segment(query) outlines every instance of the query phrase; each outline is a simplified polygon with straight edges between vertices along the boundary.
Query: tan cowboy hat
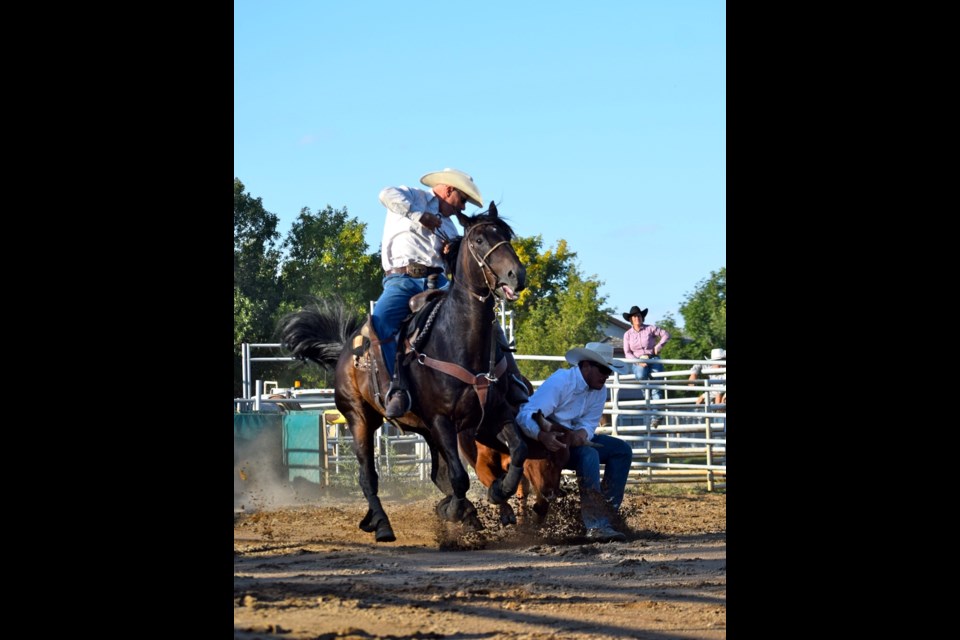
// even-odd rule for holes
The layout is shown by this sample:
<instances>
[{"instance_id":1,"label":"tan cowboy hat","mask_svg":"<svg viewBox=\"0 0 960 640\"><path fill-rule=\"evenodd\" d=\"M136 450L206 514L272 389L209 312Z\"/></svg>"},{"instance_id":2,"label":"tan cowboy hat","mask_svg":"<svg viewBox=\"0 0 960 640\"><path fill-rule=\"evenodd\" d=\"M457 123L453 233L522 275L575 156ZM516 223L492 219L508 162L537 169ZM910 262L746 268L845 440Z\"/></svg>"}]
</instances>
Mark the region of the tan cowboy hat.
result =
<instances>
[{"instance_id":1,"label":"tan cowboy hat","mask_svg":"<svg viewBox=\"0 0 960 640\"><path fill-rule=\"evenodd\" d=\"M449 185L459 190L465 194L468 201L479 207L483 207L483 199L471 176L458 170L450 168L446 168L440 171L428 173L421 177L421 183L429 187L433 187L439 184L444 184Z\"/></svg>"},{"instance_id":2,"label":"tan cowboy hat","mask_svg":"<svg viewBox=\"0 0 960 640\"><path fill-rule=\"evenodd\" d=\"M622 314L624 320L629 322L631 317L634 315L639 315L643 320L647 316L648 309L641 310L637 305L633 305L629 311Z\"/></svg>"},{"instance_id":3,"label":"tan cowboy hat","mask_svg":"<svg viewBox=\"0 0 960 640\"><path fill-rule=\"evenodd\" d=\"M620 360L613 358L613 347L610 343L591 342L586 344L583 348L574 348L568 351L565 357L568 363L572 365L576 365L583 360L586 360L600 364L620 373L625 373L629 368L628 364Z\"/></svg>"}]
</instances>

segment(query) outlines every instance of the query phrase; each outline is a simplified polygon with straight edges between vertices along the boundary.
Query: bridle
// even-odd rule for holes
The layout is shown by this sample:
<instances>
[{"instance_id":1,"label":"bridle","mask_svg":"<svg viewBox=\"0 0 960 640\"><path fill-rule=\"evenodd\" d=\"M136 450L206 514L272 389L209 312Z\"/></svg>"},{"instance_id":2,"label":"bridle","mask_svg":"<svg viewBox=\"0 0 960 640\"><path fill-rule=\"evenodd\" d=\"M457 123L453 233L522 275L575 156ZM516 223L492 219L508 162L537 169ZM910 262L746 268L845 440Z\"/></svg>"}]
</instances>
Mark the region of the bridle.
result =
<instances>
[{"instance_id":1,"label":"bridle","mask_svg":"<svg viewBox=\"0 0 960 640\"><path fill-rule=\"evenodd\" d=\"M485 222L471 226L466 232L462 242L466 243L471 255L481 269L481 273L488 290L487 295L482 295L470 288L469 283L463 282L465 288L481 302L484 302L491 297L495 293L497 281L497 275L487 262L487 258L497 249L503 245L510 245L509 240L503 240L493 245L483 256L479 256L469 241L469 236L474 230L484 226L497 226L492 222Z\"/></svg>"}]
</instances>

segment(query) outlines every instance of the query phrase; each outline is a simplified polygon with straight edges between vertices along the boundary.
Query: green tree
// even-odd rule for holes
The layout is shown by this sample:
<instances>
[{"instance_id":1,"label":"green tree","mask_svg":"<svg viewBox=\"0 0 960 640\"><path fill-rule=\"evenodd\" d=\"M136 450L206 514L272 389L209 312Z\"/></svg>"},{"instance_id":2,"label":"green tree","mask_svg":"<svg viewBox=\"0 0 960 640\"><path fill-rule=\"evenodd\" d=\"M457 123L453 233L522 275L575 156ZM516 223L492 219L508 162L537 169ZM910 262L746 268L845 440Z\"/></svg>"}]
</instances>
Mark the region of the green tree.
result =
<instances>
[{"instance_id":1,"label":"green tree","mask_svg":"<svg viewBox=\"0 0 960 640\"><path fill-rule=\"evenodd\" d=\"M339 298L362 314L369 313L369 302L379 297L382 277L379 250L367 255L368 246L364 238L367 224L355 218L348 218L347 209L335 210L329 206L314 215L309 208L303 208L283 243L286 255L281 274L285 310L298 308L313 298L330 299Z\"/></svg>"},{"instance_id":2,"label":"green tree","mask_svg":"<svg viewBox=\"0 0 960 640\"><path fill-rule=\"evenodd\" d=\"M599 295L599 288L604 284L593 276L585 278L575 262L577 254L569 250L566 240L559 240L555 248L542 251L542 236L514 239L513 246L527 269L527 287L512 306L516 330L516 340L521 353L563 356L569 349L602 338L600 329L609 310L602 309L607 298ZM519 360L518 365L522 373L531 380L543 380L560 367L564 366L562 362L549 362Z\"/></svg>"},{"instance_id":3,"label":"green tree","mask_svg":"<svg viewBox=\"0 0 960 640\"><path fill-rule=\"evenodd\" d=\"M236 396L241 395L242 385L240 344L244 342L267 342L273 334L274 318L281 297L278 280L278 271L281 255L276 245L279 235L277 228L279 217L265 210L261 198L254 198L248 193L240 180L235 177L234 184L235 205L234 212L234 301L235 327L234 344L235 366L234 391Z\"/></svg>"},{"instance_id":4,"label":"green tree","mask_svg":"<svg viewBox=\"0 0 960 640\"><path fill-rule=\"evenodd\" d=\"M726 276L725 267L721 267L718 271L711 272L709 276L698 282L693 291L688 292L679 310L684 319L684 328L680 330L671 316L658 324L674 335L683 339L671 339L664 348L663 353L664 358L673 359L705 359L712 348L726 348ZM686 368L686 365L673 365L673 369Z\"/></svg>"},{"instance_id":5,"label":"green tree","mask_svg":"<svg viewBox=\"0 0 960 640\"><path fill-rule=\"evenodd\" d=\"M350 218L346 209L336 210L329 206L315 214L308 208L303 208L283 242L286 258L281 269L280 277L284 298L276 315L276 321L284 314L298 309L315 299L342 300L360 316L369 313L370 301L380 297L382 276L379 251L368 254L368 246L364 239L366 224L355 218ZM275 375L282 386L290 386L294 378L299 379L305 388L333 387L334 375L315 366L291 363Z\"/></svg>"},{"instance_id":6,"label":"green tree","mask_svg":"<svg viewBox=\"0 0 960 640\"><path fill-rule=\"evenodd\" d=\"M577 256L575 252L569 251L567 242L562 239L558 241L555 249L542 250L543 240L541 235L527 237L519 237L513 240L512 244L521 262L526 266L527 286L519 295L519 299L512 304L515 319L519 323L532 310L536 308L541 300L549 299L568 288L571 269ZM573 268L572 273L579 273Z\"/></svg>"},{"instance_id":7,"label":"green tree","mask_svg":"<svg viewBox=\"0 0 960 640\"><path fill-rule=\"evenodd\" d=\"M244 190L244 184L235 177L234 184L235 207L234 212L234 284L242 296L254 300L271 303L274 308L280 297L277 290L277 278L281 255L276 243L280 235L277 229L279 217L265 210L261 198L254 198Z\"/></svg>"}]
</instances>

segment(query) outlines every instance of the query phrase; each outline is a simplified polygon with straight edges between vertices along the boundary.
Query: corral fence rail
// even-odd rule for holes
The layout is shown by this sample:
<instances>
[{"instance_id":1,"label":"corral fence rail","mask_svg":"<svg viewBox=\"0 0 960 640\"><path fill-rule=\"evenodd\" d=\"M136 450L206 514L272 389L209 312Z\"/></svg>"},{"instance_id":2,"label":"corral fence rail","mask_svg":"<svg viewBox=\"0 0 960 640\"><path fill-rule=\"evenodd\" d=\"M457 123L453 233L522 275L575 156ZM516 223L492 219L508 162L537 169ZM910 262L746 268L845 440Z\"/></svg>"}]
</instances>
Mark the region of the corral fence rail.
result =
<instances>
[{"instance_id":1,"label":"corral fence rail","mask_svg":"<svg viewBox=\"0 0 960 640\"><path fill-rule=\"evenodd\" d=\"M607 382L609 398L605 406L603 423L597 432L614 435L628 442L634 453L628 483L705 483L708 491L726 487L726 406L716 401L726 392L726 361L662 359L663 365L684 365L676 370L652 373L652 380L637 380L633 374L613 374ZM253 356L253 349L279 350L280 345L272 343L244 343L242 347L243 397L234 399L235 414L278 412L280 405L297 403L302 411L317 413L320 428L315 441L316 450L308 465L316 471L304 475L325 485L345 475L355 480L356 466L351 434L333 403L333 389L281 389L276 382L252 379L252 362L293 361L290 357L277 355ZM380 430L376 448L378 473L387 478L429 478L430 453L423 438L416 434L406 434L386 422ZM516 360L565 361L561 356L517 355ZM689 382L692 365L703 365L702 376ZM294 472L289 452L284 449L284 463ZM650 392L655 388L660 389L661 399L653 399ZM536 389L544 381L531 381ZM285 397L267 399L271 394ZM624 357L630 363L638 361Z\"/></svg>"}]
</instances>

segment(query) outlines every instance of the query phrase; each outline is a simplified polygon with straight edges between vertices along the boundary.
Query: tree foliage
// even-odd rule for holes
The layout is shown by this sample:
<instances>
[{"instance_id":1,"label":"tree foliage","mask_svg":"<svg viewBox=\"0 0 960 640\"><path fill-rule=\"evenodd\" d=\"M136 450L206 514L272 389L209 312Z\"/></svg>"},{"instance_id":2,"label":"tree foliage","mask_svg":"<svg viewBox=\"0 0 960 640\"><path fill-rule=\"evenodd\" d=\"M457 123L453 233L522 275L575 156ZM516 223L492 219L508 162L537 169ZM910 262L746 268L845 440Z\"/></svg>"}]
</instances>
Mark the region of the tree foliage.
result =
<instances>
[{"instance_id":1,"label":"tree foliage","mask_svg":"<svg viewBox=\"0 0 960 640\"><path fill-rule=\"evenodd\" d=\"M235 207L234 212L234 290L235 312L235 351L239 354L240 343L258 341L268 338L272 331L272 313L276 308L281 296L278 284L278 269L280 262L280 252L276 245L279 235L277 230L278 216L265 210L260 198L254 198L246 192L243 183L235 177L234 184Z\"/></svg>"},{"instance_id":2,"label":"tree foliage","mask_svg":"<svg viewBox=\"0 0 960 640\"><path fill-rule=\"evenodd\" d=\"M276 245L280 234L277 230L279 217L265 210L261 199L252 197L239 179L234 178L234 189L234 392L237 397L242 393L241 346L242 342L263 342L268 340L273 331L275 311L281 298L278 279L278 271L281 255Z\"/></svg>"},{"instance_id":3,"label":"tree foliage","mask_svg":"<svg viewBox=\"0 0 960 640\"><path fill-rule=\"evenodd\" d=\"M519 295L519 299L513 303L515 317L518 321L524 317L526 313L536 308L541 301L550 298L567 289L570 281L571 269L577 256L575 252L570 252L565 240L559 240L555 248L542 251L542 235L527 237L516 237L512 243L520 261L526 266L527 286ZM578 273L574 267L573 273Z\"/></svg>"},{"instance_id":4,"label":"tree foliage","mask_svg":"<svg viewBox=\"0 0 960 640\"><path fill-rule=\"evenodd\" d=\"M369 313L370 301L379 298L382 278L379 248L370 254L364 237L367 225L353 217L349 219L347 209L338 210L328 206L315 214L308 208L303 208L291 228L283 244L286 257L281 270L281 282L285 296L276 315L277 321L284 314L301 308L315 299L330 300L341 299L360 316ZM293 363L287 365L276 377L284 379L296 377L305 388L325 388L333 386L333 374L314 366ZM291 386L288 382L280 386Z\"/></svg>"},{"instance_id":5,"label":"tree foliage","mask_svg":"<svg viewBox=\"0 0 960 640\"><path fill-rule=\"evenodd\" d=\"M693 291L688 292L679 310L684 319L684 323L682 339L670 339L663 351L663 357L671 359L706 359L713 348L726 348L726 271L724 266L717 271L711 272L709 276L698 282ZM679 338L681 332L671 316L658 324ZM686 365L675 365L682 368Z\"/></svg>"},{"instance_id":6,"label":"tree foliage","mask_svg":"<svg viewBox=\"0 0 960 640\"><path fill-rule=\"evenodd\" d=\"M281 316L306 304L313 298L331 299L340 298L363 314L369 311L369 301L379 296L381 279L379 250L370 254L364 236L366 224L349 217L346 210L334 210L329 206L315 214L304 207L279 248L278 216L265 210L261 200L247 193L242 182L235 177L234 242L234 300L235 394L242 394L240 344L245 343L276 343L275 329ZM291 387L298 378L304 387L332 387L332 376L317 368L291 363L254 363L253 378L277 381L282 387ZM274 355L263 352L253 355Z\"/></svg>"},{"instance_id":7,"label":"tree foliage","mask_svg":"<svg viewBox=\"0 0 960 640\"><path fill-rule=\"evenodd\" d=\"M379 250L367 255L368 246L364 238L367 224L348 217L347 209L335 210L328 205L325 209L313 215L308 208L303 208L284 242L286 256L281 275L286 307L297 309L312 298L330 299L339 298L362 314L369 312L369 301L379 297L382 276Z\"/></svg>"},{"instance_id":8,"label":"tree foliage","mask_svg":"<svg viewBox=\"0 0 960 640\"><path fill-rule=\"evenodd\" d=\"M595 278L584 278L575 261L577 254L569 250L566 240L559 240L555 248L542 251L542 235L514 239L513 245L527 272L527 286L513 306L517 346L522 353L562 356L571 348L602 338L600 328L605 320L606 311L602 309L606 298L598 294L603 283ZM563 362L528 361L519 360L518 365L522 373L531 380L542 380L562 366Z\"/></svg>"}]
</instances>

